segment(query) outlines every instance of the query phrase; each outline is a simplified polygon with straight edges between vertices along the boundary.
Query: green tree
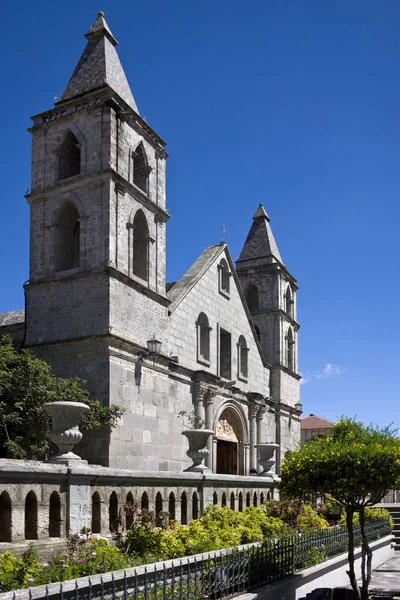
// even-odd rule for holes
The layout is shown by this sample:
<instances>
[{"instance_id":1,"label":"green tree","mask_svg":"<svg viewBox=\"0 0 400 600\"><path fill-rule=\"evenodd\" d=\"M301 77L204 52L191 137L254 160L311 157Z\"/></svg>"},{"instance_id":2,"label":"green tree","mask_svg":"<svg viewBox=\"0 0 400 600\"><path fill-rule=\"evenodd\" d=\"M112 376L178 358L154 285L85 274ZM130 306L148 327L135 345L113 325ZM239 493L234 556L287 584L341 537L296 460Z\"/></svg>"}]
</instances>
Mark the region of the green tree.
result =
<instances>
[{"instance_id":1,"label":"green tree","mask_svg":"<svg viewBox=\"0 0 400 600\"><path fill-rule=\"evenodd\" d=\"M301 446L299 450L288 452L285 456L282 468L281 492L291 498L309 499L318 495L329 495L346 510L346 524L349 535L348 552L349 570L347 571L352 587L358 598L364 600L368 599L368 588L371 576L372 553L365 531L365 508L377 504L389 490L397 485L400 479L400 440L389 427L383 429L367 426L348 418L342 418L333 428L329 436L313 440ZM362 585L360 590L357 581L354 568L354 540L353 517L358 512L362 538Z\"/></svg>"},{"instance_id":2,"label":"green tree","mask_svg":"<svg viewBox=\"0 0 400 600\"><path fill-rule=\"evenodd\" d=\"M60 401L64 400L84 402L91 408L82 415L80 426L82 431L95 430L105 426L114 427L118 418L123 414L123 410L119 405L106 406L91 397L83 380L76 378L58 378L52 372L51 368L45 361L38 358L29 350L24 350L20 353L17 352L10 336L0 336L0 457L27 459L43 459L48 455L49 445L47 435L50 424L50 417L43 408L44 402Z\"/></svg>"}]
</instances>

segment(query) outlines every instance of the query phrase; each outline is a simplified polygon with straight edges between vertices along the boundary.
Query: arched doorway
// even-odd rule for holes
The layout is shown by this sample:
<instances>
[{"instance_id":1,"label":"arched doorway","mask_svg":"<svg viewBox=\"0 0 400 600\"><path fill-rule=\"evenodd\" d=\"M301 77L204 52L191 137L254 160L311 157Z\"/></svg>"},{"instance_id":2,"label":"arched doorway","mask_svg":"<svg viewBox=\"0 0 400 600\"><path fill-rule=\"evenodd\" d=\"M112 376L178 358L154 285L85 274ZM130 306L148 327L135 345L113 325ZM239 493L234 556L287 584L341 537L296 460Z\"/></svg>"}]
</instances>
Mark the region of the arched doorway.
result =
<instances>
[{"instance_id":1,"label":"arched doorway","mask_svg":"<svg viewBox=\"0 0 400 600\"><path fill-rule=\"evenodd\" d=\"M244 425L243 420L237 409L232 406L228 406L222 411L216 424L217 455L216 460L216 472L222 474L241 475L245 473L245 466L244 468L245 459L244 450L247 436L244 431Z\"/></svg>"}]
</instances>

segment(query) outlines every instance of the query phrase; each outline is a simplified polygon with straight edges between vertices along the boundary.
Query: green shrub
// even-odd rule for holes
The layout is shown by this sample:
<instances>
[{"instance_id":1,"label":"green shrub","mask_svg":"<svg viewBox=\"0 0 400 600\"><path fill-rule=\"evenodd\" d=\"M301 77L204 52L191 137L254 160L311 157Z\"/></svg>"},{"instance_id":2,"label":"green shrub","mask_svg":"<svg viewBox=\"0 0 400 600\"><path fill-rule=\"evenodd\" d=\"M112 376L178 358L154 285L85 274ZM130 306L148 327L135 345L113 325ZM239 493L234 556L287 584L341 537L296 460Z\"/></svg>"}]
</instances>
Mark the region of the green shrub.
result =
<instances>
[{"instance_id":1,"label":"green shrub","mask_svg":"<svg viewBox=\"0 0 400 600\"><path fill-rule=\"evenodd\" d=\"M329 527L327 520L313 509L311 505L304 504L301 509L299 514L296 520L297 527L300 532L303 532L307 530L320 530L325 529Z\"/></svg>"},{"instance_id":2,"label":"green shrub","mask_svg":"<svg viewBox=\"0 0 400 600\"><path fill-rule=\"evenodd\" d=\"M389 520L391 528L393 529L393 520L388 510L384 508L376 507L365 507L365 520L369 521L377 519L385 519ZM338 523L341 525L346 525L346 513L344 510ZM359 513L355 512L353 516L353 525L359 525Z\"/></svg>"}]
</instances>

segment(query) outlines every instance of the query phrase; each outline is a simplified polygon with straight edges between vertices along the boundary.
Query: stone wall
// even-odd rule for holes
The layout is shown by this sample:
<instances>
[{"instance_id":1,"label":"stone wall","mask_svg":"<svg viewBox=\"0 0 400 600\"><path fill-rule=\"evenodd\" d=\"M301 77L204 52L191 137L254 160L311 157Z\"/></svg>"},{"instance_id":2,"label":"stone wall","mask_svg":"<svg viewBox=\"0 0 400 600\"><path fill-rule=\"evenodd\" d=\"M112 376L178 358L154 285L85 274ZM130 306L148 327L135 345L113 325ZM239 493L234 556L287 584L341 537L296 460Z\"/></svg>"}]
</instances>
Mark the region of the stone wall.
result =
<instances>
[{"instance_id":1,"label":"stone wall","mask_svg":"<svg viewBox=\"0 0 400 600\"><path fill-rule=\"evenodd\" d=\"M156 512L163 511L169 512L179 522L186 523L202 515L205 507L210 504L226 505L238 511L250 506L257 505L276 494L272 483L266 483L262 477L236 477L206 473L141 473L133 471L81 465L67 466L40 462L0 459L0 552L12 548L12 544L29 540L41 542L50 538L63 538L72 533L78 533L84 526L96 533L111 535L112 531L126 529L126 513L123 506L128 502Z\"/></svg>"}]
</instances>

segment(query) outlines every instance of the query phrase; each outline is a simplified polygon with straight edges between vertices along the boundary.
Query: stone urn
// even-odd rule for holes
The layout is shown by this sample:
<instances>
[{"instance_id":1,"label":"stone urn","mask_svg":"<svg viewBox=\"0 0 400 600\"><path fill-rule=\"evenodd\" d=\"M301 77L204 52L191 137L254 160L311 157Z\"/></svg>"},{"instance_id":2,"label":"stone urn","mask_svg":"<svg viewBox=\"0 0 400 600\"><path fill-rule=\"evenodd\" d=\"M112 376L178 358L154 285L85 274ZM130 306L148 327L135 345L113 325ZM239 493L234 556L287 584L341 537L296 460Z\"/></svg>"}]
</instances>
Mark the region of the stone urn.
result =
<instances>
[{"instance_id":1,"label":"stone urn","mask_svg":"<svg viewBox=\"0 0 400 600\"><path fill-rule=\"evenodd\" d=\"M58 446L58 452L49 459L49 462L68 464L72 461L81 461L81 463L87 463L81 459L78 455L72 452L74 445L81 441L83 435L79 429L79 420L82 412L90 409L87 405L80 402L64 401L44 403L43 407L49 413L52 419L52 428L48 435L50 440Z\"/></svg>"},{"instance_id":2,"label":"stone urn","mask_svg":"<svg viewBox=\"0 0 400 600\"><path fill-rule=\"evenodd\" d=\"M207 447L207 441L210 435L214 434L214 430L204 429L190 429L182 431L182 433L188 439L189 447L187 451L188 456L194 463L184 471L190 472L202 472L209 469L203 463L204 458L210 453Z\"/></svg>"},{"instance_id":3,"label":"stone urn","mask_svg":"<svg viewBox=\"0 0 400 600\"><path fill-rule=\"evenodd\" d=\"M268 478L272 481L278 481L281 479L271 470L276 461L275 458L275 452L279 445L274 443L262 443L254 445L259 451L259 456L258 461L263 470L257 475Z\"/></svg>"}]
</instances>

